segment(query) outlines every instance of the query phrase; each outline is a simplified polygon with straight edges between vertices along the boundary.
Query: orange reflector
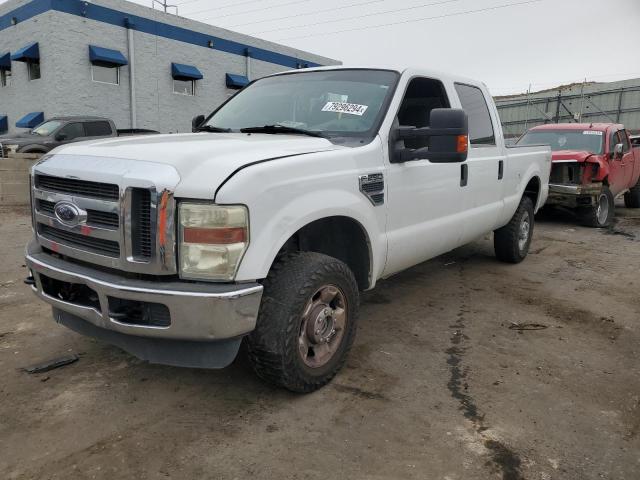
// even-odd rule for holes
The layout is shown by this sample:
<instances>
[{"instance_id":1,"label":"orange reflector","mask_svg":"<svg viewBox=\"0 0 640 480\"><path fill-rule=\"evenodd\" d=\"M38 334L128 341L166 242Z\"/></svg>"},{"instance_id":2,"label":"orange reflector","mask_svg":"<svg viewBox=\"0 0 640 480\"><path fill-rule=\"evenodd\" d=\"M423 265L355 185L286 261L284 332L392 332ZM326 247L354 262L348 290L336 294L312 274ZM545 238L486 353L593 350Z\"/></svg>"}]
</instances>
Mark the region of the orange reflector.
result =
<instances>
[{"instance_id":1,"label":"orange reflector","mask_svg":"<svg viewBox=\"0 0 640 480\"><path fill-rule=\"evenodd\" d=\"M468 136L464 135L459 135L457 138L457 153L463 153L467 152L468 148Z\"/></svg>"},{"instance_id":2,"label":"orange reflector","mask_svg":"<svg viewBox=\"0 0 640 480\"><path fill-rule=\"evenodd\" d=\"M183 232L183 240L185 243L206 244L228 244L241 243L246 241L246 230L242 227L216 228L204 228L184 227Z\"/></svg>"}]
</instances>

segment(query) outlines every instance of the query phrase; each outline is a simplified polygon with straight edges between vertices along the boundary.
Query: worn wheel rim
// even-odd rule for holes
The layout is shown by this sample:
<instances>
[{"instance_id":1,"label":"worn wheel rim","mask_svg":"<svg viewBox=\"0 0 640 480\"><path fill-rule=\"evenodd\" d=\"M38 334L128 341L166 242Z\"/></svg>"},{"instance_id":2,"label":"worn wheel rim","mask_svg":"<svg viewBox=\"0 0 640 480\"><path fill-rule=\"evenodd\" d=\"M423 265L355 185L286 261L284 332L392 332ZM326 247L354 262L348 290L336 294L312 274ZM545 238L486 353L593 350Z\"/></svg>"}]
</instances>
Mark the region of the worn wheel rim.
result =
<instances>
[{"instance_id":1,"label":"worn wheel rim","mask_svg":"<svg viewBox=\"0 0 640 480\"><path fill-rule=\"evenodd\" d=\"M310 299L304 309L298 340L298 352L305 365L312 368L318 368L327 364L333 357L341 345L344 336L348 314L346 298L341 289L334 285L325 285L318 289Z\"/></svg>"},{"instance_id":2,"label":"worn wheel rim","mask_svg":"<svg viewBox=\"0 0 640 480\"><path fill-rule=\"evenodd\" d=\"M525 212L521 221L518 236L518 245L520 252L524 251L527 245L529 239L531 228L531 224L529 212Z\"/></svg>"},{"instance_id":3,"label":"worn wheel rim","mask_svg":"<svg viewBox=\"0 0 640 480\"><path fill-rule=\"evenodd\" d=\"M606 194L601 194L598 200L598 205L596 213L597 220L600 225L604 225L606 223L609 213L609 200Z\"/></svg>"}]
</instances>

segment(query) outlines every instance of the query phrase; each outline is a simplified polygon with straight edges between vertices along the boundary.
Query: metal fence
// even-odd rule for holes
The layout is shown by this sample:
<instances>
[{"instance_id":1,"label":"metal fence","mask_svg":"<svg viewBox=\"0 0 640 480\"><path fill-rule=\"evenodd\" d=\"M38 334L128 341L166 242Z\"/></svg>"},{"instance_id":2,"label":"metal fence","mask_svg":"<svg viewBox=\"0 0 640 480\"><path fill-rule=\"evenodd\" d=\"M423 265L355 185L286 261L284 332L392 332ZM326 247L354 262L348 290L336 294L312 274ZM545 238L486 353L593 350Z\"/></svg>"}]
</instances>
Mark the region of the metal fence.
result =
<instances>
[{"instance_id":1,"label":"metal fence","mask_svg":"<svg viewBox=\"0 0 640 480\"><path fill-rule=\"evenodd\" d=\"M563 86L553 89L519 95L500 97L495 98L506 138L518 137L529 128L540 124L575 122L589 123L594 122L621 123L634 132L640 132L640 78L616 82L600 83L588 82Z\"/></svg>"}]
</instances>

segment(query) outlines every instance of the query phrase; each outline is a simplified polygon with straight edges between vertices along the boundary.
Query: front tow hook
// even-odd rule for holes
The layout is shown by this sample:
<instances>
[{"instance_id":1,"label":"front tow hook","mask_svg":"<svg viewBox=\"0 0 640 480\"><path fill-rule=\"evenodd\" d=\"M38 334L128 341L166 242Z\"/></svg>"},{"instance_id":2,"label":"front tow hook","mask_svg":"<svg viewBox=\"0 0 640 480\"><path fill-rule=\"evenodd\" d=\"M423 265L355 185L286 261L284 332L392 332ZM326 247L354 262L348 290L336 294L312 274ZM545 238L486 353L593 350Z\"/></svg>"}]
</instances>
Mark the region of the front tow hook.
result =
<instances>
[{"instance_id":1,"label":"front tow hook","mask_svg":"<svg viewBox=\"0 0 640 480\"><path fill-rule=\"evenodd\" d=\"M23 280L24 284L31 286L34 286L36 283L35 279L33 276L29 276Z\"/></svg>"}]
</instances>

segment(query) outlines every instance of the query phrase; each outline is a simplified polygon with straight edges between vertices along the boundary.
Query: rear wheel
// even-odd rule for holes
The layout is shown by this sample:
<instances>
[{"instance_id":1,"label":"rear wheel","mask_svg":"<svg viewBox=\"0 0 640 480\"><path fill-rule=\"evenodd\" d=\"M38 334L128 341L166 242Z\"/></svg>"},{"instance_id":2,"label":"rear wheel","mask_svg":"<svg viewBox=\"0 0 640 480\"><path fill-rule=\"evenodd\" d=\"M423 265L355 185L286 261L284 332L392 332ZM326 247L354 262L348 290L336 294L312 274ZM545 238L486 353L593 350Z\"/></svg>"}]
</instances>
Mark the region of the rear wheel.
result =
<instances>
[{"instance_id":1,"label":"rear wheel","mask_svg":"<svg viewBox=\"0 0 640 480\"><path fill-rule=\"evenodd\" d=\"M508 224L494 232L494 248L496 256L499 260L509 263L518 263L525 259L528 253L533 234L534 222L534 209L533 202L529 196L523 197L517 210Z\"/></svg>"},{"instance_id":2,"label":"rear wheel","mask_svg":"<svg viewBox=\"0 0 640 480\"><path fill-rule=\"evenodd\" d=\"M342 367L355 337L358 300L357 283L351 270L341 261L325 255L309 252L301 252L287 255L277 261L265 281L264 290L257 327L248 337L249 358L258 376L267 381L295 392L311 392L328 383Z\"/></svg>"},{"instance_id":3,"label":"rear wheel","mask_svg":"<svg viewBox=\"0 0 640 480\"><path fill-rule=\"evenodd\" d=\"M635 187L631 188L629 192L624 195L625 206L628 208L640 208L640 180Z\"/></svg>"},{"instance_id":4,"label":"rear wheel","mask_svg":"<svg viewBox=\"0 0 640 480\"><path fill-rule=\"evenodd\" d=\"M601 228L608 227L612 222L615 215L615 204L613 195L608 186L603 185L601 192L597 195L596 205L579 210L579 217L582 224L590 227Z\"/></svg>"}]
</instances>

